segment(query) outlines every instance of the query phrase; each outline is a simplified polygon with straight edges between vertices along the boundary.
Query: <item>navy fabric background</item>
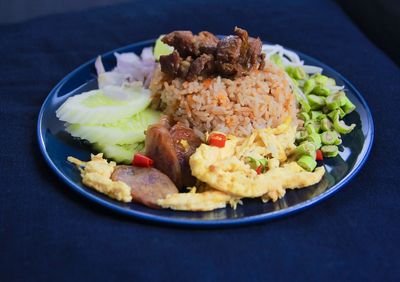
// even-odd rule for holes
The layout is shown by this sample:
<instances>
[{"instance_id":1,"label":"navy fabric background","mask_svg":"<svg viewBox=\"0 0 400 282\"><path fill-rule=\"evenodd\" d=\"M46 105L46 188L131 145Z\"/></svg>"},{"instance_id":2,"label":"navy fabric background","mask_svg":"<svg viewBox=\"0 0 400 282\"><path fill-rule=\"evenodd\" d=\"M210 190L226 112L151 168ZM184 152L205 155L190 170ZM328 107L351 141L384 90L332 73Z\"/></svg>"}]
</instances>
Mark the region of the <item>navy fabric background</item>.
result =
<instances>
[{"instance_id":1,"label":"navy fabric background","mask_svg":"<svg viewBox=\"0 0 400 282\"><path fill-rule=\"evenodd\" d=\"M399 134L398 107L400 103L400 70L356 28L334 2L310 0L298 1L283 0L257 1L173 1L163 2L147 0L112 7L48 17L19 24L0 27L0 119L1 129L0 158L0 281L145 281L149 280L204 281L228 280L271 281L293 280L300 281L399 281L400 200L398 142ZM218 34L228 34L235 25L248 29L252 35L296 49L323 61L344 75L363 93L373 112L376 128L375 144L368 162L354 180L336 195L314 207L292 216L271 222L238 228L214 230L200 230L158 226L123 217L90 202L68 188L50 171L40 153L36 139L36 124L39 108L50 90L63 76L87 60L106 51L138 41L152 38L175 29L208 30Z\"/></svg>"}]
</instances>

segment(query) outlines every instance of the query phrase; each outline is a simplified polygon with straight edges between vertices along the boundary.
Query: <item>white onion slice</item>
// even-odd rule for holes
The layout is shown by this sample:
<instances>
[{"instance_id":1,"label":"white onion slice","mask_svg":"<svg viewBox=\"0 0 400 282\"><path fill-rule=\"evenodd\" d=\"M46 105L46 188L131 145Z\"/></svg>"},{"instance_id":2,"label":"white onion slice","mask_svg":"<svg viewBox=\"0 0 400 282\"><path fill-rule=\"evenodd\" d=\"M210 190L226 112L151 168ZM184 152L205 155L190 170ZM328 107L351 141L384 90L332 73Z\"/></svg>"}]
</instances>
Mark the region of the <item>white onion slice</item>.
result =
<instances>
[{"instance_id":1,"label":"white onion slice","mask_svg":"<svg viewBox=\"0 0 400 282\"><path fill-rule=\"evenodd\" d=\"M319 67L308 65L304 65L303 67L305 72L308 74L322 73L323 69Z\"/></svg>"}]
</instances>

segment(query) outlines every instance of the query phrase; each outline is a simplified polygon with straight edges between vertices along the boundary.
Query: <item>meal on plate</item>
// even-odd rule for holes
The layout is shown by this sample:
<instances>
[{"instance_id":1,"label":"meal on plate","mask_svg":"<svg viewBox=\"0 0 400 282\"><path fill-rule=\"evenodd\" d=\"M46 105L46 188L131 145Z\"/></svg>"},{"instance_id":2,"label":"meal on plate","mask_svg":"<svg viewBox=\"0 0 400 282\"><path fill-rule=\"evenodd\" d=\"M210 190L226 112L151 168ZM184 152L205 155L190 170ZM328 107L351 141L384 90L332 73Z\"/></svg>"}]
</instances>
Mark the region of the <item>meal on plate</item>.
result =
<instances>
[{"instance_id":1,"label":"meal on plate","mask_svg":"<svg viewBox=\"0 0 400 282\"><path fill-rule=\"evenodd\" d=\"M322 68L303 64L297 54L278 45L266 45L258 38L250 37L246 30L236 27L233 35L220 38L205 30L195 35L190 31L174 31L159 38L153 47L144 48L140 55L133 53L115 53L116 65L112 70L105 70L100 56L96 59L95 66L98 77L98 89L70 97L57 109L56 115L65 125L66 131L74 137L89 141L93 146L92 159L83 161L70 156L67 160L76 165L80 171L83 184L118 201L140 203L149 207L191 211L207 211L225 207L228 203L234 208L245 198L260 198L263 202L276 201L284 196L287 189L303 188L318 183L326 173L321 161L325 158L338 156L342 135L352 131L356 124L346 125L342 119L356 108L346 95L344 87L336 85L335 80L322 74Z\"/></svg>"}]
</instances>

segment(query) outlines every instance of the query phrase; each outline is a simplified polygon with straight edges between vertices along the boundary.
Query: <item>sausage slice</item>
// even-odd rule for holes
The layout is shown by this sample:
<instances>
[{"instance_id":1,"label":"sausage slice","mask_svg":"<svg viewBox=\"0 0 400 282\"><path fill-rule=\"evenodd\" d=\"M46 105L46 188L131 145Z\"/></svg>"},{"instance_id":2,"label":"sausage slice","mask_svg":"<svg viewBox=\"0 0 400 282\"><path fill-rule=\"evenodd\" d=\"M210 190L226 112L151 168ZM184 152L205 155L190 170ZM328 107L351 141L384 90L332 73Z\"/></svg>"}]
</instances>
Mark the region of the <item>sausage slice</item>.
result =
<instances>
[{"instance_id":1,"label":"sausage slice","mask_svg":"<svg viewBox=\"0 0 400 282\"><path fill-rule=\"evenodd\" d=\"M123 165L118 165L114 170L110 178L114 181L122 181L131 187L132 200L152 208L162 208L157 204L157 200L165 198L168 194L178 193L178 190L174 183L165 174L154 168L146 168Z\"/></svg>"}]
</instances>

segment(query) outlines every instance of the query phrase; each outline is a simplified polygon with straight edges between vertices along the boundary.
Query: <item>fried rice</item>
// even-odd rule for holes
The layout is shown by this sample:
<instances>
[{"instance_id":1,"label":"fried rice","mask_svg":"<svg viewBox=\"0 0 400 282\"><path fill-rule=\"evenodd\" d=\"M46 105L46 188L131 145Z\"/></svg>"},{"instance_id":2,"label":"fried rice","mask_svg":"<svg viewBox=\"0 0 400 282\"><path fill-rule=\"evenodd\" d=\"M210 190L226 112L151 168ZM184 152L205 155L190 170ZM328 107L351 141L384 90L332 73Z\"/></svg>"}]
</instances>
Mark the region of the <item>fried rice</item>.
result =
<instances>
[{"instance_id":1,"label":"fried rice","mask_svg":"<svg viewBox=\"0 0 400 282\"><path fill-rule=\"evenodd\" d=\"M267 61L263 71L255 70L245 76L232 80L218 76L213 78L204 78L200 76L195 81L185 81L179 78L171 79L164 75L159 66L155 71L150 87L155 100L160 102L159 106L168 115L172 116L176 122L181 122L194 129L199 136L207 132L216 131L242 136L249 136L254 129L279 126L288 116L296 121L297 106L294 93L287 76L284 71L272 63Z\"/></svg>"}]
</instances>

